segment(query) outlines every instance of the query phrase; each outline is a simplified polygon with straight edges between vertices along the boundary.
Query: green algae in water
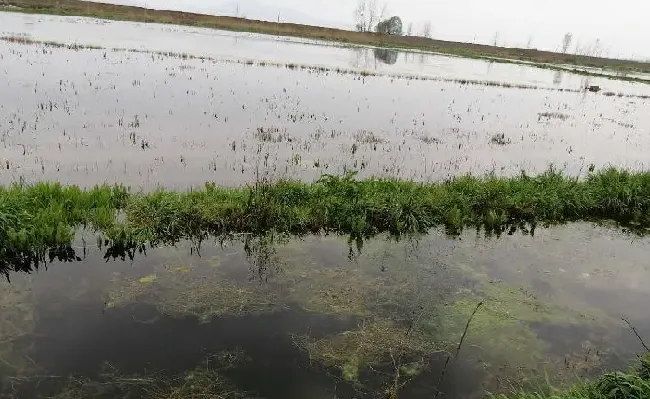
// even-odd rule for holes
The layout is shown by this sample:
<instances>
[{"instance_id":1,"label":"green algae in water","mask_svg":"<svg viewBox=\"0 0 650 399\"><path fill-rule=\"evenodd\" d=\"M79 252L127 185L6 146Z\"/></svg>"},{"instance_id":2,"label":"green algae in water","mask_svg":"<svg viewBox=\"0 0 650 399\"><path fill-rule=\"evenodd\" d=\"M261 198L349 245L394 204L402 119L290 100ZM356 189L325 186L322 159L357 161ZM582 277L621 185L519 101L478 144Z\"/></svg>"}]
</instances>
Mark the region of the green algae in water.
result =
<instances>
[{"instance_id":1,"label":"green algae in water","mask_svg":"<svg viewBox=\"0 0 650 399\"><path fill-rule=\"evenodd\" d=\"M293 308L358 320L357 328L341 333L317 338L309 335L294 336L294 342L309 354L311 361L334 371L341 379L362 383L372 370L384 370L392 357L400 360L399 373L406 381L426 371L432 355L454 350L470 314L479 301L485 302L472 322L465 343L468 359L477 358L484 367L490 380L507 380L512 385L533 382L543 374L540 369L559 376L553 381L568 379L568 372L559 373L560 361L548 353L550 345L538 336L532 327L532 323L600 325L606 321L599 313L537 298L524 287L490 281L485 273L463 264L447 265L436 262L435 243L426 238L421 242L405 241L399 242L375 240L367 242L360 253L348 258L348 245L345 240L321 237L316 244L325 248L326 259L319 258L313 242L283 242L279 245L270 240L258 240L246 251L253 280L232 279L221 257L209 256L205 263L157 266L153 273L133 277L117 276L110 294L109 308L132 303L147 303L156 306L160 312L181 317L190 314L205 322L215 317L264 313ZM591 367L599 359L590 359ZM253 245L272 246L259 249Z\"/></svg>"},{"instance_id":2,"label":"green algae in water","mask_svg":"<svg viewBox=\"0 0 650 399\"><path fill-rule=\"evenodd\" d=\"M342 377L347 380L357 381L361 369L377 365L391 357L398 357L407 356L424 362L427 357L439 350L434 343L424 338L420 333L407 328L402 328L387 320L367 320L359 329L345 332L337 335L315 340L308 336L296 337L296 343L308 352L311 360L320 362L328 366L340 369ZM415 369L409 369L415 375Z\"/></svg>"}]
</instances>

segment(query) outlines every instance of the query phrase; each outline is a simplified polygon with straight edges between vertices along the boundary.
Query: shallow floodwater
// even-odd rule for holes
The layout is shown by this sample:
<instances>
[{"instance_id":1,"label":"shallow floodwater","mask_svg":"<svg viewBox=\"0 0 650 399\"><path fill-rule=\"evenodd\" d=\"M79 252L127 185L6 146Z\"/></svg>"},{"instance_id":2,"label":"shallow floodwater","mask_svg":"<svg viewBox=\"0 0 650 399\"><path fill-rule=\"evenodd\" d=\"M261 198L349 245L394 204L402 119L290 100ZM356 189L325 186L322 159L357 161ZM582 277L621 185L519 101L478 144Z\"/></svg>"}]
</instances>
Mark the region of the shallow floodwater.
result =
<instances>
[{"instance_id":1,"label":"shallow floodwater","mask_svg":"<svg viewBox=\"0 0 650 399\"><path fill-rule=\"evenodd\" d=\"M421 52L407 52L358 46L348 46L306 39L223 31L204 28L145 23L100 20L92 18L21 14L0 12L0 36L25 35L31 39L116 48L185 53L193 55L223 59L239 59L304 64L402 74L411 74L441 78L486 80L546 87L578 89L583 88L587 82L584 77L568 72L560 72L523 65L506 64ZM605 91L622 92L629 94L650 94L650 86L602 78L588 78L589 84L600 85ZM649 78L642 75L633 75L642 78ZM599 69L589 71L600 73Z\"/></svg>"},{"instance_id":2,"label":"shallow floodwater","mask_svg":"<svg viewBox=\"0 0 650 399\"><path fill-rule=\"evenodd\" d=\"M227 185L243 185L262 177L312 180L322 175L358 171L361 176L384 176L425 181L437 181L465 173L507 175L543 172L552 165L570 175L584 175L592 164L596 168L614 166L636 170L645 168L650 149L648 99L537 89L524 89L384 76L368 76L325 69L213 60L124 51L57 48L0 41L1 75L5 77L0 84L0 145L0 183L50 180L85 185L116 182L147 189L161 185L170 188L194 187L209 181Z\"/></svg>"},{"instance_id":3,"label":"shallow floodwater","mask_svg":"<svg viewBox=\"0 0 650 399\"><path fill-rule=\"evenodd\" d=\"M546 377L554 384L568 383L606 369L627 366L642 347L619 317L626 317L644 337L650 335L650 316L644 306L650 269L643 262L647 240L634 239L615 231L584 223L538 230L535 237L516 235L490 240L469 231L456 240L437 232L413 241L369 240L360 251L349 248L345 239L334 237L308 237L302 240L262 239L216 245L203 243L200 257L188 242L176 248L153 249L129 262L103 261L101 249L86 247L86 256L80 263L55 263L30 275L11 274L11 284L3 282L0 297L0 359L0 397L139 397L135 392L164 392L169 385L186 393L188 377L200 386L199 370L211 370L228 398L332 398L373 397L391 386L397 361L401 366L399 398L432 397L438 389L448 398L481 398L484 392L543 386ZM457 358L453 357L438 387L447 351L454 351L470 313L481 302Z\"/></svg>"}]
</instances>

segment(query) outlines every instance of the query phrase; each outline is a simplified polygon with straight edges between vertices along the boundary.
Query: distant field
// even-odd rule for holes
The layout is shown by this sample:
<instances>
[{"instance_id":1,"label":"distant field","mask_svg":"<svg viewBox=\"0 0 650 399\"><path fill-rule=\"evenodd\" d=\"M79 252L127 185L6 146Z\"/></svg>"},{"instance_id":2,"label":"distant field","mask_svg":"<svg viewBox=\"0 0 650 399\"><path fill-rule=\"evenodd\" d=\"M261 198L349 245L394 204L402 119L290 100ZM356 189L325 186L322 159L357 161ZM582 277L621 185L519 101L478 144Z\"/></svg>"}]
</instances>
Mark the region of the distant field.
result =
<instances>
[{"instance_id":1,"label":"distant field","mask_svg":"<svg viewBox=\"0 0 650 399\"><path fill-rule=\"evenodd\" d=\"M93 3L77 0L0 0L0 10L48 14L85 16L117 20L164 23L203 27L209 28L308 38L354 44L424 50L475 58L501 58L509 60L531 62L539 64L564 64L608 69L623 73L632 72L641 72L650 73L650 63L616 59L601 58L541 51L533 49L507 48L468 43L446 41L410 36L389 36L382 34L366 32L362 33L338 29L288 23L278 23L223 16L215 16L173 11L150 10L138 7Z\"/></svg>"}]
</instances>

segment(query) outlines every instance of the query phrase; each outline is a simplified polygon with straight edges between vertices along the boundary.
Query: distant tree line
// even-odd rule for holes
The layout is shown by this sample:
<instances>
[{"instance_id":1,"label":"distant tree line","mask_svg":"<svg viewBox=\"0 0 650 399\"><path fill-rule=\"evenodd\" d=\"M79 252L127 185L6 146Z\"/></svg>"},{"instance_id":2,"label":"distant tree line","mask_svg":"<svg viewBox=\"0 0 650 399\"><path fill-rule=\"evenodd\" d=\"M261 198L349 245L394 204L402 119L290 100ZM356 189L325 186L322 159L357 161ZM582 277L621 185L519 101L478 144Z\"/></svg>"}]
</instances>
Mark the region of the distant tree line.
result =
<instances>
[{"instance_id":1,"label":"distant tree line","mask_svg":"<svg viewBox=\"0 0 650 399\"><path fill-rule=\"evenodd\" d=\"M418 35L414 30L414 26L412 22L408 25L407 31L405 33L402 19L398 16L387 17L387 7L384 3L380 9L377 0L359 0L354 12L355 26L356 31L361 32L376 32L391 35L396 35L419 36L431 38L431 22L427 22L423 23L421 31Z\"/></svg>"}]
</instances>

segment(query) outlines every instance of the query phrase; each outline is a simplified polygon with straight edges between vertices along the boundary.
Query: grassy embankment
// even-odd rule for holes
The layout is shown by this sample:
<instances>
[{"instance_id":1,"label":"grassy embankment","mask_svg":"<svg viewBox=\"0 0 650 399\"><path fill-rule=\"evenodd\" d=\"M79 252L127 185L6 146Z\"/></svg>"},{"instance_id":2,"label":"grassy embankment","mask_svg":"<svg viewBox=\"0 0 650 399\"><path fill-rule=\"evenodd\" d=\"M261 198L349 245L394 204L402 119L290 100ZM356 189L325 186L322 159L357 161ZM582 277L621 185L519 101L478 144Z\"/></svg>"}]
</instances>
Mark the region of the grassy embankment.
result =
<instances>
[{"instance_id":1,"label":"grassy embankment","mask_svg":"<svg viewBox=\"0 0 650 399\"><path fill-rule=\"evenodd\" d=\"M450 234L459 234L463 228L483 229L487 234L511 233L519 229L533 232L536 226L583 220L613 220L621 225L642 233L650 226L650 172L632 173L611 169L592 174L584 180L565 177L560 172L550 171L535 177L521 176L512 178L484 177L460 177L448 182L424 184L406 181L373 179L358 181L351 176L341 177L326 176L313 183L281 181L239 188L225 188L207 185L202 189L189 192L173 192L162 190L150 193L130 193L126 188L101 186L86 190L52 183L41 183L30 186L11 186L0 188L0 270L28 269L48 258L76 259L71 244L77 228L84 226L98 231L108 248L107 256L123 255L150 245L173 243L183 239L202 240L211 236L226 237L242 233L260 235L272 232L295 235L330 233L346 235L360 246L364 239L384 232L394 236L424 233L433 228L442 227Z\"/></svg>"},{"instance_id":2,"label":"grassy embankment","mask_svg":"<svg viewBox=\"0 0 650 399\"><path fill-rule=\"evenodd\" d=\"M343 43L430 51L466 57L488 59L500 62L530 62L539 67L564 70L591 76L612 78L608 75L572 69L566 65L586 67L603 68L622 73L639 72L650 73L650 63L628 60L612 59L518 48L510 48L468 43L447 41L411 36L391 36L369 32L360 32L298 24L261 21L232 17L207 15L173 11L155 10L129 6L113 5L75 0L59 0L55 2L48 0L0 0L0 10L44 14L85 16L116 20L177 24L235 31L244 31L265 34L299 37ZM613 77L643 82L646 80L630 77Z\"/></svg>"}]
</instances>

